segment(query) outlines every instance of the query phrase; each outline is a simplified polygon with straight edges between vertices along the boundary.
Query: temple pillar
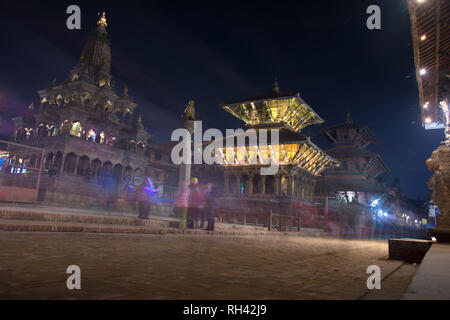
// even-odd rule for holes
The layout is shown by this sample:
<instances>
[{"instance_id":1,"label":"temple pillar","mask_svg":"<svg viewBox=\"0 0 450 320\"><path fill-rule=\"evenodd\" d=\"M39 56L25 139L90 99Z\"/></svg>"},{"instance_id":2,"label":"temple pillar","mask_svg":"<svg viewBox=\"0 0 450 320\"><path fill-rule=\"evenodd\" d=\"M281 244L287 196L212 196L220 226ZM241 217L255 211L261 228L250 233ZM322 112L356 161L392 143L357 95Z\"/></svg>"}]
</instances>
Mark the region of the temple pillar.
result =
<instances>
[{"instance_id":1,"label":"temple pillar","mask_svg":"<svg viewBox=\"0 0 450 320\"><path fill-rule=\"evenodd\" d=\"M277 196L281 194L281 176L279 175L275 175L274 178L275 195Z\"/></svg>"},{"instance_id":2,"label":"temple pillar","mask_svg":"<svg viewBox=\"0 0 450 320\"><path fill-rule=\"evenodd\" d=\"M431 196L434 203L438 206L439 214L436 219L436 227L432 228L429 228L431 235L435 237L439 243L450 243L450 147L445 144L443 141L440 146L433 152L431 156L426 162L427 168L434 172L428 183L429 188L433 191Z\"/></svg>"},{"instance_id":3,"label":"temple pillar","mask_svg":"<svg viewBox=\"0 0 450 320\"><path fill-rule=\"evenodd\" d=\"M261 194L265 194L265 184L266 176L261 176Z\"/></svg>"},{"instance_id":4,"label":"temple pillar","mask_svg":"<svg viewBox=\"0 0 450 320\"><path fill-rule=\"evenodd\" d=\"M73 173L75 176L78 174L78 170L79 160L81 158L77 157L75 163L75 165Z\"/></svg>"},{"instance_id":5,"label":"temple pillar","mask_svg":"<svg viewBox=\"0 0 450 320\"><path fill-rule=\"evenodd\" d=\"M229 192L228 189L228 185L229 175L226 173L224 173L224 193L228 193Z\"/></svg>"},{"instance_id":6,"label":"temple pillar","mask_svg":"<svg viewBox=\"0 0 450 320\"><path fill-rule=\"evenodd\" d=\"M66 155L62 154L61 165L60 171L59 174L62 175L60 174L64 173L64 168L66 159Z\"/></svg>"},{"instance_id":7,"label":"temple pillar","mask_svg":"<svg viewBox=\"0 0 450 320\"><path fill-rule=\"evenodd\" d=\"M292 197L293 193L293 187L292 189L293 180L291 175L289 175L288 178L288 186L287 195L290 197Z\"/></svg>"},{"instance_id":8,"label":"temple pillar","mask_svg":"<svg viewBox=\"0 0 450 320\"><path fill-rule=\"evenodd\" d=\"M248 187L248 192L246 192L250 195L254 194L253 193L253 180L254 176L252 173L250 176L249 174Z\"/></svg>"}]
</instances>

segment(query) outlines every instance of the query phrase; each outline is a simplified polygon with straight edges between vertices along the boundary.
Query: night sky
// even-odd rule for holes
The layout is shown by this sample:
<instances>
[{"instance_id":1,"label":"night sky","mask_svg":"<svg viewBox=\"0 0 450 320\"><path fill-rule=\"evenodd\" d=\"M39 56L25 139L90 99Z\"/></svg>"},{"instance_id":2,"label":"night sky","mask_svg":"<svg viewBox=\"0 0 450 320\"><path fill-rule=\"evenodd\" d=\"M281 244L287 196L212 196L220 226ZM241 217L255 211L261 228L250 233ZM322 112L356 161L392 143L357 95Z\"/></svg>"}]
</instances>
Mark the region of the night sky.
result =
<instances>
[{"instance_id":1,"label":"night sky","mask_svg":"<svg viewBox=\"0 0 450 320\"><path fill-rule=\"evenodd\" d=\"M417 86L415 76L410 24L406 1L377 0L331 1L210 1L206 2L180 1L6 1L0 0L0 107L4 110L6 118L20 115L33 100L38 105L38 91L51 84L53 79L64 80L77 61L89 34L94 27L100 11L107 11L108 32L112 40L112 70L116 90L121 93L125 84L129 85L129 93L139 105L135 115L142 114L146 126L158 142L169 141L172 130L180 126L180 116L190 98L195 100L198 117L203 121L204 128L213 127L221 129L242 127L243 123L221 109L219 103L270 91L274 77L278 77L281 91L298 92L326 122L322 125L311 126L305 131L317 145L325 149L332 147L319 132L322 128L344 122L349 110L356 123L369 125L379 143L368 148L381 154L391 172L382 177L389 183L399 176L401 190L410 197L426 199L428 195L427 181L431 175L424 163L443 138L443 130L426 131L421 126ZM82 30L67 30L66 25L66 8L72 4L80 5L82 13ZM382 15L381 30L371 31L366 28L366 8L373 3L380 6ZM0 129L1 137L11 134L12 123L6 120Z\"/></svg>"}]
</instances>

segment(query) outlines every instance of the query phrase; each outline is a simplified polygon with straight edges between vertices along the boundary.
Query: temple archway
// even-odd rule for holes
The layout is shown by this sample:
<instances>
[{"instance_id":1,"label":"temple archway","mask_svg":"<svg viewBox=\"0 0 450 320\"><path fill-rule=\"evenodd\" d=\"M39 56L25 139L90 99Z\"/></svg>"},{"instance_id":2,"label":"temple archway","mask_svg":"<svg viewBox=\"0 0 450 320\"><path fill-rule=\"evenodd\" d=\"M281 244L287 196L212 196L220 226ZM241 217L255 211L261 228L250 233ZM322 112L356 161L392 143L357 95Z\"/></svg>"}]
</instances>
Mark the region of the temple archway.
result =
<instances>
[{"instance_id":1,"label":"temple archway","mask_svg":"<svg viewBox=\"0 0 450 320\"><path fill-rule=\"evenodd\" d=\"M113 173L113 179L116 184L120 183L122 179L122 175L123 167L121 164L117 164L114 166Z\"/></svg>"},{"instance_id":2,"label":"temple archway","mask_svg":"<svg viewBox=\"0 0 450 320\"><path fill-rule=\"evenodd\" d=\"M77 157L74 153L70 153L65 156L64 167L64 172L68 174L69 175L73 175L74 173L75 168L77 159Z\"/></svg>"},{"instance_id":3,"label":"temple archway","mask_svg":"<svg viewBox=\"0 0 450 320\"><path fill-rule=\"evenodd\" d=\"M77 171L77 175L80 176L88 176L90 173L90 161L88 157L87 156L83 156L79 158Z\"/></svg>"},{"instance_id":4,"label":"temple archway","mask_svg":"<svg viewBox=\"0 0 450 320\"><path fill-rule=\"evenodd\" d=\"M100 160L98 159L94 159L92 162L91 167L92 177L96 178L100 176L101 172L101 168L102 164Z\"/></svg>"}]
</instances>

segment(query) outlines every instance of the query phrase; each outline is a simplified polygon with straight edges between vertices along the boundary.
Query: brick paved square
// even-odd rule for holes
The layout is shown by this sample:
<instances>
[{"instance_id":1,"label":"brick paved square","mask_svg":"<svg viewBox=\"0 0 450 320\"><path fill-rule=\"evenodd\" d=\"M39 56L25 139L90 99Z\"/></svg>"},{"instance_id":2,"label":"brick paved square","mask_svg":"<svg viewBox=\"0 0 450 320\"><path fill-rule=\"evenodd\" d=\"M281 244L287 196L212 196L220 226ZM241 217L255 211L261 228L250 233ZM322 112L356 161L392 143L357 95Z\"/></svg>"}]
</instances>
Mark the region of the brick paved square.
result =
<instances>
[{"instance_id":1,"label":"brick paved square","mask_svg":"<svg viewBox=\"0 0 450 320\"><path fill-rule=\"evenodd\" d=\"M261 236L231 237L175 235L137 235L115 234L0 232L0 298L5 299L357 299L366 294L366 268L372 264L380 265L383 277L400 266L401 262L386 259L388 252L387 241L366 241L317 238ZM66 267L74 264L81 267L81 291L66 289ZM413 270L396 280L400 284L384 292L379 290L375 298L399 299L403 291L395 288L406 288Z\"/></svg>"}]
</instances>

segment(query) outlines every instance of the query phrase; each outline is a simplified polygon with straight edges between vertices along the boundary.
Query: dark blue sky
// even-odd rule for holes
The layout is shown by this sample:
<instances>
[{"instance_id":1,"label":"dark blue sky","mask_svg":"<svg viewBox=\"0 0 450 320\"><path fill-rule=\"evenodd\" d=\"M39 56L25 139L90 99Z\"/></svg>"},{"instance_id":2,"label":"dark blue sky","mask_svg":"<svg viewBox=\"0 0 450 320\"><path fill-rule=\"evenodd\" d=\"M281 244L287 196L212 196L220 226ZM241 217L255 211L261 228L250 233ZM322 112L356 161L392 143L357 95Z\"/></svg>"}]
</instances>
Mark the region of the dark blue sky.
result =
<instances>
[{"instance_id":1,"label":"dark blue sky","mask_svg":"<svg viewBox=\"0 0 450 320\"><path fill-rule=\"evenodd\" d=\"M303 1L210 1L206 2L184 1L8 1L0 0L0 108L4 109L7 117L18 115L33 101L39 101L36 91L49 85L54 77L62 81L70 68L76 64L87 37L97 21L97 11L107 11L108 31L112 39L112 72L119 92L127 82L131 94L140 106L135 113L143 115L145 124L159 142L167 141L173 129L180 125L180 115L189 99L195 99L198 116L204 121L204 127L235 128L242 126L241 122L219 108L219 103L269 91L274 77L278 77L282 91L297 91L326 121L325 125L311 127L305 130L320 147L331 147L320 134L320 129L345 121L346 111L351 111L355 122L368 125L378 139L378 144L369 148L381 154L391 171L384 178L389 182L399 176L401 188L408 196L426 198L428 193L426 183L431 174L423 164L443 138L443 130L425 131L421 126L417 87L415 76L409 17L405 0ZM73 31L66 29L66 7L72 4L80 5L82 12L82 31ZM366 28L366 8L374 3L380 6L382 15L381 30L371 31ZM11 128L11 123L6 121L0 131L4 136Z\"/></svg>"}]
</instances>

